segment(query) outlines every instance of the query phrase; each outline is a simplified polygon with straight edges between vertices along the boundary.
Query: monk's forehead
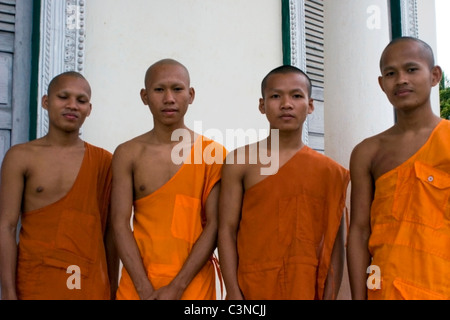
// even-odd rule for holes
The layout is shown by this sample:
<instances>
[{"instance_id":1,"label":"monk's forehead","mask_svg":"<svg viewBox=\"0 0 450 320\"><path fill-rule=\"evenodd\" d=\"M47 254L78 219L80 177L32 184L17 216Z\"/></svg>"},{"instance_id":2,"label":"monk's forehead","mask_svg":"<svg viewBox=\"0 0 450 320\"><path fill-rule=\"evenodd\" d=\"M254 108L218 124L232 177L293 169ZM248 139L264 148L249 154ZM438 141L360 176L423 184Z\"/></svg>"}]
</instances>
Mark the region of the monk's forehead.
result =
<instances>
[{"instance_id":1,"label":"monk's forehead","mask_svg":"<svg viewBox=\"0 0 450 320\"><path fill-rule=\"evenodd\" d=\"M165 61L166 60L156 63L149 68L146 74L145 81L146 85L150 81L155 81L159 77L163 75L167 76L168 75L172 75L180 80L186 82L188 85L190 82L190 76L188 71L186 67L180 63L171 60Z\"/></svg>"},{"instance_id":2,"label":"monk's forehead","mask_svg":"<svg viewBox=\"0 0 450 320\"><path fill-rule=\"evenodd\" d=\"M91 96L91 88L89 83L85 78L73 75L65 74L59 76L52 81L49 86L48 91L49 94L53 92L55 90L61 90L66 88L75 87L76 87L84 91L85 91L88 96Z\"/></svg>"},{"instance_id":3,"label":"monk's forehead","mask_svg":"<svg viewBox=\"0 0 450 320\"><path fill-rule=\"evenodd\" d=\"M403 39L389 45L384 51L381 58L380 63L380 69L383 70L383 69L395 53L398 53L404 56L408 56L409 59L422 60L426 62L430 67L430 68L434 67L434 58L432 49L422 42L411 39ZM413 62L411 61L404 61L407 62Z\"/></svg>"}]
</instances>

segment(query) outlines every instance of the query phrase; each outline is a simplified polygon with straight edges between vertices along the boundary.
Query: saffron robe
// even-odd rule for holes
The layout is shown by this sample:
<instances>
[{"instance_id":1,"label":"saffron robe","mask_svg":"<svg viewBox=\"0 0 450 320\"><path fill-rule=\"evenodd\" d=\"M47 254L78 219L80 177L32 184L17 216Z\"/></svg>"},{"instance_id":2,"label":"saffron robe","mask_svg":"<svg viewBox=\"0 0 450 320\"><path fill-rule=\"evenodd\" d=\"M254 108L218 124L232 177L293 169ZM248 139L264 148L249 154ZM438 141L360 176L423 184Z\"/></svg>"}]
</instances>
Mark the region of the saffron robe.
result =
<instances>
[{"instance_id":1,"label":"saffron robe","mask_svg":"<svg viewBox=\"0 0 450 320\"><path fill-rule=\"evenodd\" d=\"M376 182L374 199L371 209L371 222L372 232L369 241L369 250L373 258L372 264L379 267L381 276L378 280L381 284L381 290L368 290L368 299L417 300L425 300L450 299L450 208L449 204L450 186L450 121L442 120L432 133L426 144L414 155L403 164L380 177ZM371 279L374 289L377 282L375 273Z\"/></svg>"},{"instance_id":2,"label":"saffron robe","mask_svg":"<svg viewBox=\"0 0 450 320\"><path fill-rule=\"evenodd\" d=\"M242 214L237 241L239 261L238 270L238 282L246 300L310 300L323 298L325 283L330 267L331 255L345 206L346 192L349 181L349 172L331 159L305 146L274 174L244 192Z\"/></svg>"},{"instance_id":3,"label":"saffron robe","mask_svg":"<svg viewBox=\"0 0 450 320\"><path fill-rule=\"evenodd\" d=\"M221 169L226 155L226 151L223 146L200 135L192 147L190 155L175 175L163 186L151 194L134 202L133 234L141 255L149 280L155 290L168 285L181 269L201 233L205 220L205 204L212 189L221 178ZM213 259L210 259L193 279L182 296L181 300L214 300L216 296L215 282L216 272ZM116 297L119 300L138 300L139 296L129 275L126 268L122 268L122 273Z\"/></svg>"},{"instance_id":4,"label":"saffron robe","mask_svg":"<svg viewBox=\"0 0 450 320\"><path fill-rule=\"evenodd\" d=\"M103 240L109 208L111 185L111 165L112 155L107 151L89 144L85 142L85 152L79 172L72 188L62 199L43 208L21 214L21 228L19 238L16 285L19 299L28 300L107 300L111 298L105 250ZM80 273L74 272L71 266L75 266L79 268ZM80 289L73 288L77 283L79 279Z\"/></svg>"}]
</instances>

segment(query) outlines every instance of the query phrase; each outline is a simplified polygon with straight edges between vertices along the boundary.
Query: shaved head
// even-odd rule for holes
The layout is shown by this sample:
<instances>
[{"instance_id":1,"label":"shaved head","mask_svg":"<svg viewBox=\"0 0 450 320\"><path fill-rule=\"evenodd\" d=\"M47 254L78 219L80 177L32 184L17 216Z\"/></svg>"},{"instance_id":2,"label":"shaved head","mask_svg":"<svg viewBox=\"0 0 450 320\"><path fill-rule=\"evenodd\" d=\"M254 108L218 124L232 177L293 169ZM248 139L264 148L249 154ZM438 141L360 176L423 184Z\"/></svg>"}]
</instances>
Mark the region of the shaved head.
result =
<instances>
[{"instance_id":1,"label":"shaved head","mask_svg":"<svg viewBox=\"0 0 450 320\"><path fill-rule=\"evenodd\" d=\"M173 59L163 59L159 61L150 66L146 72L144 82L145 80L145 86L148 82L148 81L152 76L154 70L162 66L176 66L180 67L185 70L184 71L187 78L188 84L189 86L190 84L190 77L188 69L182 64L179 62Z\"/></svg>"},{"instance_id":2,"label":"shaved head","mask_svg":"<svg viewBox=\"0 0 450 320\"><path fill-rule=\"evenodd\" d=\"M262 97L266 96L265 95L265 88L266 90L268 80L272 75L277 74L283 74L294 73L298 74L302 76L306 79L307 83L307 88L309 97L311 97L312 93L312 83L310 77L304 72L300 69L294 66L288 65L285 65L278 67L269 72L263 80L261 84L261 87Z\"/></svg>"},{"instance_id":3,"label":"shaved head","mask_svg":"<svg viewBox=\"0 0 450 320\"><path fill-rule=\"evenodd\" d=\"M60 74L54 77L49 84L47 91L47 95L49 95L52 91L61 78L66 77L71 77L80 79L85 80L88 86L88 92L90 97L91 93L91 89L89 84L85 77L81 74L75 71L69 71Z\"/></svg>"},{"instance_id":4,"label":"shaved head","mask_svg":"<svg viewBox=\"0 0 450 320\"><path fill-rule=\"evenodd\" d=\"M433 50L427 43L419 39L411 37L401 37L395 39L389 43L387 47L384 50L380 60L380 68L382 71L384 64L384 60L386 53L390 48L399 43L406 42L412 42L418 44L421 49L421 53L423 57L427 62L430 68L430 71L435 65L435 60Z\"/></svg>"}]
</instances>

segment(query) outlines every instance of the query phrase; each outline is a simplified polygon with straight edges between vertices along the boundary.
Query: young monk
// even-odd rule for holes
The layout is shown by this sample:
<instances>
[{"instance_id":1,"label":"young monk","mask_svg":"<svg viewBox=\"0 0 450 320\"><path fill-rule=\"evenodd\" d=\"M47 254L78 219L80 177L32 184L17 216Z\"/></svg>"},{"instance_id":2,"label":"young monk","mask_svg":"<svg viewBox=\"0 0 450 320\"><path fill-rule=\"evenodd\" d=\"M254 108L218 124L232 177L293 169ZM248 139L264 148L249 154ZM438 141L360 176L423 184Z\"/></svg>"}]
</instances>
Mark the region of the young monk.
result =
<instances>
[{"instance_id":1,"label":"young monk","mask_svg":"<svg viewBox=\"0 0 450 320\"><path fill-rule=\"evenodd\" d=\"M164 59L150 66L145 77L145 89L140 90L143 104L148 105L153 117L154 126L152 130L120 145L115 152L113 158L113 223L118 243L119 253L124 265L116 299L174 300L179 299L193 300L206 299L211 300L216 298L215 279L215 268L212 257L216 247L218 206L221 169L226 154L224 148L217 143L193 132L184 123L184 117L195 96L195 90L190 87L190 79L188 71L181 63L170 59ZM133 231L130 225L132 210L134 208Z\"/></svg>"},{"instance_id":2,"label":"young monk","mask_svg":"<svg viewBox=\"0 0 450 320\"><path fill-rule=\"evenodd\" d=\"M386 48L381 56L379 84L396 111L397 121L393 127L360 143L352 153L350 167L352 182L351 209L351 221L348 250L348 264L353 299L450 299L450 208L449 204L450 184L450 122L441 119L433 113L430 98L431 89L439 83L442 75L441 67L435 66L433 52L429 45L419 39L404 37L393 40Z\"/></svg>"},{"instance_id":3,"label":"young monk","mask_svg":"<svg viewBox=\"0 0 450 320\"><path fill-rule=\"evenodd\" d=\"M3 299L71 300L92 299L111 299L117 286L118 262L115 258L112 234L109 230L109 208L111 180L111 153L82 141L79 136L80 128L91 112L91 87L80 73L68 72L57 76L50 82L47 95L42 98L42 107L48 111L49 123L48 134L42 138L13 147L8 151L3 163L0 193L0 268ZM19 216L21 220L20 239L16 246L16 232Z\"/></svg>"},{"instance_id":4,"label":"young monk","mask_svg":"<svg viewBox=\"0 0 450 320\"><path fill-rule=\"evenodd\" d=\"M341 223L349 177L348 171L330 159L302 144L303 125L307 117L314 109L311 82L308 76L296 67L282 66L270 72L262 82L262 97L259 104L260 112L266 115L270 125L271 133L267 139L238 149L228 155L222 173L222 185L219 208L219 256L228 299L267 300L293 300L332 299L336 297L340 287L344 259ZM265 167L261 158L268 155L279 160L279 170L271 175L262 174ZM241 154L245 154L245 161L238 161Z\"/></svg>"}]
</instances>

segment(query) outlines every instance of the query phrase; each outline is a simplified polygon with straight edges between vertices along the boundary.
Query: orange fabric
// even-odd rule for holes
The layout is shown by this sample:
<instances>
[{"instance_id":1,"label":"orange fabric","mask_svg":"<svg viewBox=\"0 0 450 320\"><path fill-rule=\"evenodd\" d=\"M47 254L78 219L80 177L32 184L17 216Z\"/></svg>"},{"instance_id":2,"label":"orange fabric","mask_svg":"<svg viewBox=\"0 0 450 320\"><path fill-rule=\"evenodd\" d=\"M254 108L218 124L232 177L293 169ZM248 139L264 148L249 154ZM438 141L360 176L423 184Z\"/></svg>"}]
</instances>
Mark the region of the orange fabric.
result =
<instances>
[{"instance_id":1,"label":"orange fabric","mask_svg":"<svg viewBox=\"0 0 450 320\"><path fill-rule=\"evenodd\" d=\"M161 188L146 197L137 200L134 204L134 237L139 248L143 262L150 280L155 290L168 285L180 270L201 233L205 217L204 209L209 193L220 179L222 164L227 152L221 145L200 135L191 151L190 163L185 162L176 174ZM187 288L182 296L182 300L215 300L215 270L212 258L200 271ZM123 268L116 299L139 299L133 283L127 271Z\"/></svg>"},{"instance_id":2,"label":"orange fabric","mask_svg":"<svg viewBox=\"0 0 450 320\"><path fill-rule=\"evenodd\" d=\"M368 290L368 299L404 299L408 300L443 299L450 299L450 208L449 204L450 186L450 121L442 120L434 131L426 144L410 159L395 169L385 174L377 180L374 199L371 210L371 220L372 232L369 242L369 249L373 258L372 264L380 267L381 277L381 290Z\"/></svg>"},{"instance_id":3,"label":"orange fabric","mask_svg":"<svg viewBox=\"0 0 450 320\"><path fill-rule=\"evenodd\" d=\"M103 237L105 228L109 205L111 185L111 164L112 154L102 149L85 143L85 155L79 172L73 187L67 195L55 203L40 209L22 214L20 236L18 250L17 275L17 291L19 299L30 300L94 300L110 299L110 291ZM67 273L68 267L74 265L80 268L81 289L69 289L66 282L73 273Z\"/></svg>"},{"instance_id":4,"label":"orange fabric","mask_svg":"<svg viewBox=\"0 0 450 320\"><path fill-rule=\"evenodd\" d=\"M277 174L266 178L261 182L247 190L244 195L242 214L238 236L238 253L239 257L238 278L240 287L246 300L310 300L323 298L325 282L330 268L331 255L345 205L346 192L349 180L349 172L334 161L316 152L308 147L304 147L279 170Z\"/></svg>"}]
</instances>

